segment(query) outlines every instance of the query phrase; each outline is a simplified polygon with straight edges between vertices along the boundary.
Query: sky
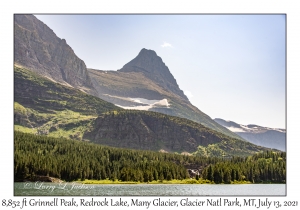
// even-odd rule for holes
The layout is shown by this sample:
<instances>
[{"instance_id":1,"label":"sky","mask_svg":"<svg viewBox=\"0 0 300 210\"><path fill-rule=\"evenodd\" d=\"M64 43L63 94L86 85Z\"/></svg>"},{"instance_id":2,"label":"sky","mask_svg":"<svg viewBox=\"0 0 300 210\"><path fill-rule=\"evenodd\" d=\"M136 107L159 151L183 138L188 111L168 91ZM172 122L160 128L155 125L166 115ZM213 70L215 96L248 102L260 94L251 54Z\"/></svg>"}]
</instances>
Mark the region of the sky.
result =
<instances>
[{"instance_id":1,"label":"sky","mask_svg":"<svg viewBox=\"0 0 300 210\"><path fill-rule=\"evenodd\" d=\"M111 15L36 15L36 17L45 23L55 32L58 37L66 39L67 43L71 46L77 56L84 61L88 68L107 70L118 70L131 60L136 57L142 48L154 50L161 58L175 78L180 88L185 92L192 104L211 117L234 121L241 124L254 124L274 128L286 128L286 15L280 15L154 15Z\"/></svg>"}]
</instances>

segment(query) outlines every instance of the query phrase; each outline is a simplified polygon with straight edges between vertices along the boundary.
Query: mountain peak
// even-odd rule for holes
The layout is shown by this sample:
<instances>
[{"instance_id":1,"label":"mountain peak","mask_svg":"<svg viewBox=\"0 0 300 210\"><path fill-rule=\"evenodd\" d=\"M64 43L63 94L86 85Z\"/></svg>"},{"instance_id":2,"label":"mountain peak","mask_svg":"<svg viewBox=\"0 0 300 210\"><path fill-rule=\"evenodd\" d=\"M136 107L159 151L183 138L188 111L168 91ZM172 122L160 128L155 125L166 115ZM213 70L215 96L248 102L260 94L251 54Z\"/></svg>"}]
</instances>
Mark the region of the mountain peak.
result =
<instances>
[{"instance_id":1,"label":"mountain peak","mask_svg":"<svg viewBox=\"0 0 300 210\"><path fill-rule=\"evenodd\" d=\"M170 69L166 66L161 57L158 56L154 50L147 49L143 48L135 58L123 66L124 67L118 71L123 72L138 72L142 73L147 77L166 90L170 91L178 95L184 99L188 101L188 99L180 89L175 79L169 70Z\"/></svg>"},{"instance_id":2,"label":"mountain peak","mask_svg":"<svg viewBox=\"0 0 300 210\"><path fill-rule=\"evenodd\" d=\"M125 72L132 72L130 71L139 72L158 73L163 75L164 74L168 74L172 76L168 68L164 63L160 57L158 56L154 50L147 49L143 48L135 58L123 66L124 67L118 71Z\"/></svg>"},{"instance_id":3,"label":"mountain peak","mask_svg":"<svg viewBox=\"0 0 300 210\"><path fill-rule=\"evenodd\" d=\"M146 56L153 57L157 56L156 52L153 50L144 48L139 52L138 56Z\"/></svg>"}]
</instances>

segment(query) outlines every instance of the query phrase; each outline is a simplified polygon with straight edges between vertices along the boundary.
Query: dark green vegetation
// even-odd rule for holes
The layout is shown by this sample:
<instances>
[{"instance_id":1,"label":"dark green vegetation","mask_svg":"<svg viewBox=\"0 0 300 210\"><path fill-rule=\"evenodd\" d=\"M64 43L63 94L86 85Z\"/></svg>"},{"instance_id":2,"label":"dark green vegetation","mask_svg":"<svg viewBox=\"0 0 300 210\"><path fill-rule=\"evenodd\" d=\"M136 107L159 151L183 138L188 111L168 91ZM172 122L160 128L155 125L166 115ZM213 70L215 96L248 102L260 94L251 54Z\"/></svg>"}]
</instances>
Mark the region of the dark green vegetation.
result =
<instances>
[{"instance_id":1,"label":"dark green vegetation","mask_svg":"<svg viewBox=\"0 0 300 210\"><path fill-rule=\"evenodd\" d=\"M203 179L207 179L216 183L230 183L235 181L241 181L245 180L254 183L286 183L286 152L275 152L270 150L265 152L256 154L245 158L235 157L230 160L226 161L221 161L213 165L208 166L203 170L202 175Z\"/></svg>"},{"instance_id":2,"label":"dark green vegetation","mask_svg":"<svg viewBox=\"0 0 300 210\"><path fill-rule=\"evenodd\" d=\"M27 179L35 175L45 175L60 178L69 181L80 179L94 179L98 180L103 179L119 179L125 181L131 180L134 181L150 181L160 179L183 179L189 177L186 169L181 165L175 163L176 157L183 157L185 156L158 153L147 151L137 151L125 149L119 149L102 146L84 142L64 139L60 139L17 132L15 132L14 142L15 148L15 180L20 180Z\"/></svg>"},{"instance_id":3,"label":"dark green vegetation","mask_svg":"<svg viewBox=\"0 0 300 210\"><path fill-rule=\"evenodd\" d=\"M122 111L112 111L99 116L93 124L93 129L85 133L83 137L97 143L117 147L159 151L161 149L170 152L177 152L179 153L186 152L199 154L205 156L204 154L200 154L199 147L208 148L209 152L205 155L223 157L230 155L234 155L247 156L266 149L252 144L248 142L226 136L222 133L213 130L193 121L182 118L162 114L157 112L145 111L120 110Z\"/></svg>"},{"instance_id":4,"label":"dark green vegetation","mask_svg":"<svg viewBox=\"0 0 300 210\"><path fill-rule=\"evenodd\" d=\"M191 168L197 169L200 173L194 178L198 179L201 178L211 180L217 183L229 183L233 181L270 182L285 182L285 164L286 158L284 153L269 151L245 158L222 159L214 157L210 158L206 157L170 154L148 151L143 151L113 148L85 142L27 134L19 132L14 132L14 175L15 181L21 181L29 179L36 175L50 176L69 181L81 179L105 180L106 179L113 180L149 182L155 180L160 180L185 179L189 177L187 170Z\"/></svg>"}]
</instances>

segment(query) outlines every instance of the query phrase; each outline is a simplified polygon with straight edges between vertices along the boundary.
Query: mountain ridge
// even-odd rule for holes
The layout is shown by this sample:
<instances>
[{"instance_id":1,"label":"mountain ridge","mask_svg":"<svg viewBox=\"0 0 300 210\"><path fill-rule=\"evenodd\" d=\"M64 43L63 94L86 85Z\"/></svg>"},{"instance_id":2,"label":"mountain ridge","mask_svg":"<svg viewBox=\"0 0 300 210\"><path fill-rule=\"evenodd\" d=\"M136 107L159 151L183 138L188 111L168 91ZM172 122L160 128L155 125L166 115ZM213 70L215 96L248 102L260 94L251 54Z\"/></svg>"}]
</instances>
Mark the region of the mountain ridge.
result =
<instances>
[{"instance_id":1,"label":"mountain ridge","mask_svg":"<svg viewBox=\"0 0 300 210\"><path fill-rule=\"evenodd\" d=\"M270 148L274 148L283 151L287 150L286 149L286 131L285 129L275 128L270 128L257 125L253 124L245 125L239 124L235 122L231 121L227 121L220 118L216 118L215 121L221 125L225 127L239 135L246 140L257 145L258 145Z\"/></svg>"}]
</instances>

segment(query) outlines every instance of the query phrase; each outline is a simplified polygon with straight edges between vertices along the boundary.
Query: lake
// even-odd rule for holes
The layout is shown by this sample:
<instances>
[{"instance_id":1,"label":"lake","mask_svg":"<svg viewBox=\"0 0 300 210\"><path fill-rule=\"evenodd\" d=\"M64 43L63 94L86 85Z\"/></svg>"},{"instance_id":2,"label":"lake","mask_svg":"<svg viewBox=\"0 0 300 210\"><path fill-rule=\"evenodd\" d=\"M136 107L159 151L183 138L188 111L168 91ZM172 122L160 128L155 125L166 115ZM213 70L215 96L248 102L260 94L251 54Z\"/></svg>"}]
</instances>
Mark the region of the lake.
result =
<instances>
[{"instance_id":1,"label":"lake","mask_svg":"<svg viewBox=\"0 0 300 210\"><path fill-rule=\"evenodd\" d=\"M14 183L14 195L17 196L212 196L210 195L220 196L282 196L286 195L286 184L219 184L221 185L213 184L110 184L96 185L90 184L66 183L30 182L22 182L18 183Z\"/></svg>"}]
</instances>

